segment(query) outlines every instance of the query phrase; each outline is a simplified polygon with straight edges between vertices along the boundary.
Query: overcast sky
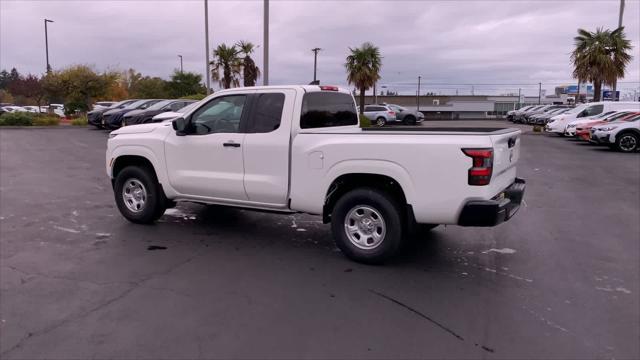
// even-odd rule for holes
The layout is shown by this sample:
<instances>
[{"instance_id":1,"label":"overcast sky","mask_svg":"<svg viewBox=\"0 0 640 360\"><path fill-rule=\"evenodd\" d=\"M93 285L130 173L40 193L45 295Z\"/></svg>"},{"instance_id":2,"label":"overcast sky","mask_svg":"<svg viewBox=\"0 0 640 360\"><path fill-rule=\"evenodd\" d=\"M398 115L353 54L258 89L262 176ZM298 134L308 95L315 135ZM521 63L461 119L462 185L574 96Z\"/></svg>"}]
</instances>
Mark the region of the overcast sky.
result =
<instances>
[{"instance_id":1,"label":"overcast sky","mask_svg":"<svg viewBox=\"0 0 640 360\"><path fill-rule=\"evenodd\" d=\"M369 40L380 48L383 58L381 86L407 93L414 93L418 75L422 75L422 91L469 92L471 86L443 84L519 84L480 86L474 88L501 91L516 91L520 86L538 94L536 84L541 81L550 92L556 84L571 82L569 57L577 27L593 30L597 27L616 28L618 19L618 1L282 1L272 1L270 7L270 84L297 84L311 82L313 75L313 46L322 48L318 60L318 78L325 84L346 85L344 62L350 48ZM204 16L203 0L161 1L17 1L0 0L0 68L9 69L15 66L22 73L44 73L45 65L43 17L54 20L49 26L49 54L52 67L58 69L74 64L90 64L98 70L134 68L144 74L166 78L179 64L178 54L184 55L184 70L205 73ZM263 17L263 1L219 1L209 0L210 45L247 40L261 46L254 57L258 66L262 67ZM627 36L632 41L634 58L620 87L632 89L640 86L640 2L627 0L624 18Z\"/></svg>"}]
</instances>

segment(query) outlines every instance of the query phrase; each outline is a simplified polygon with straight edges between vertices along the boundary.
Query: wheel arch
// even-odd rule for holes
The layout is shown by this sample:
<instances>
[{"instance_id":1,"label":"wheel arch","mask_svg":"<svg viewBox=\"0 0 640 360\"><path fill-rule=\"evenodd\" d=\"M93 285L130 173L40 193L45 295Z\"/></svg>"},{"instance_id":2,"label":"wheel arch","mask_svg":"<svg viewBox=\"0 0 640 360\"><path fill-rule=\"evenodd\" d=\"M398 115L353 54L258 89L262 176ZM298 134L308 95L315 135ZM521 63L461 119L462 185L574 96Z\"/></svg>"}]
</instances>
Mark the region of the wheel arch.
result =
<instances>
[{"instance_id":1,"label":"wheel arch","mask_svg":"<svg viewBox=\"0 0 640 360\"><path fill-rule=\"evenodd\" d=\"M347 173L337 176L328 187L325 193L325 199L322 212L323 222L327 223L331 221L331 214L336 203L341 196L352 190L358 188L366 187L378 189L384 191L400 201L401 205L407 208L412 214L411 207L408 202L406 193L401 184L391 176L380 174L361 172L355 173Z\"/></svg>"}]
</instances>

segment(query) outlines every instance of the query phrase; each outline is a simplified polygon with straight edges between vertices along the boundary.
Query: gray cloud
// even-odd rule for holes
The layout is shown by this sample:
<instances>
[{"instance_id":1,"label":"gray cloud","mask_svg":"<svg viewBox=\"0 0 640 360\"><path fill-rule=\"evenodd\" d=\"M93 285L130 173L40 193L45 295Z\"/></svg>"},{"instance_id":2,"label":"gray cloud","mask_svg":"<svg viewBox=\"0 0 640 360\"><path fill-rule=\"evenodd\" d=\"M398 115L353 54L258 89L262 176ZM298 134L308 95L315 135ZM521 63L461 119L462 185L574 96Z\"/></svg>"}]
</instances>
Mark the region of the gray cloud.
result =
<instances>
[{"instance_id":1,"label":"gray cloud","mask_svg":"<svg viewBox=\"0 0 640 360\"><path fill-rule=\"evenodd\" d=\"M347 85L343 63L349 49L368 40L379 46L384 57L381 84L406 93L413 93L418 74L422 76L426 91L468 91L469 86L440 84L535 84L543 82L548 90L558 83L571 83L569 57L577 27L592 29L597 27L614 28L617 24L617 2L607 1L352 1L272 1L270 9L270 80L272 84L307 83L312 79L313 59L311 48L320 47L318 74L323 83ZM204 73L203 0L192 1L0 1L0 68L16 67L23 72L42 73L45 69L43 18L56 20L50 27L50 58L54 69L79 63L94 65L98 70L134 68L148 75L166 77L179 65L177 54L183 55L185 70ZM262 1L216 1L210 0L211 47L222 42L231 43L243 39L262 45ZM640 81L640 2L627 0L624 21L628 37L632 40L634 59L621 87L637 88ZM488 85L475 88L490 91L516 91L519 86L529 92L537 91L537 85ZM254 55L258 65L262 66L262 48Z\"/></svg>"}]
</instances>

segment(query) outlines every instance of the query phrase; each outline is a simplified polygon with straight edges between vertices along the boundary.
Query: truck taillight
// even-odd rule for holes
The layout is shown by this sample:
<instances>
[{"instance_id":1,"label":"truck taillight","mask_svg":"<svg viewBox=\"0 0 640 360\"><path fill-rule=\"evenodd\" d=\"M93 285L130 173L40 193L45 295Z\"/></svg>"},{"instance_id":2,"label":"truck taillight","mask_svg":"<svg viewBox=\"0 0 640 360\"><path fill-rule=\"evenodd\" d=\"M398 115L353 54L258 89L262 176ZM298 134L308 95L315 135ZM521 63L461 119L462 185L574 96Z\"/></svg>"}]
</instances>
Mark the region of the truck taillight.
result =
<instances>
[{"instance_id":1,"label":"truck taillight","mask_svg":"<svg viewBox=\"0 0 640 360\"><path fill-rule=\"evenodd\" d=\"M491 179L493 163L493 149L462 149L464 154L472 158L472 166L468 171L468 184L478 186L488 185Z\"/></svg>"}]
</instances>

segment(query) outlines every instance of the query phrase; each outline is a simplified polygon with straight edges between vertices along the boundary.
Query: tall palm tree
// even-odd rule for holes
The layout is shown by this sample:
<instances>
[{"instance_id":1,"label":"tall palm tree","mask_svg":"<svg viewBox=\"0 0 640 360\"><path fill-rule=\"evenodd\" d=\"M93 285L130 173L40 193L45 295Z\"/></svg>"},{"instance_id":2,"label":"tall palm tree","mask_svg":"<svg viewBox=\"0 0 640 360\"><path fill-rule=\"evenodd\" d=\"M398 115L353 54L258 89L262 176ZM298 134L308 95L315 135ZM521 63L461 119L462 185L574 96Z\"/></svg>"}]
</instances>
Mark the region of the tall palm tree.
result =
<instances>
[{"instance_id":1,"label":"tall palm tree","mask_svg":"<svg viewBox=\"0 0 640 360\"><path fill-rule=\"evenodd\" d=\"M232 86L237 87L239 86L239 81L238 77L240 73L241 61L238 55L239 52L235 45L229 46L223 43L217 46L213 53L214 55L214 60L210 63L212 66L212 75L213 79L218 81L220 85L225 89L231 88ZM222 77L220 76L220 72L222 72Z\"/></svg>"},{"instance_id":2,"label":"tall palm tree","mask_svg":"<svg viewBox=\"0 0 640 360\"><path fill-rule=\"evenodd\" d=\"M364 103L365 91L370 88L380 79L381 59L379 48L366 41L360 48L349 48L351 54L347 56L345 65L347 73L347 77L348 83L356 86L360 92L359 101L361 115L364 110Z\"/></svg>"},{"instance_id":3,"label":"tall palm tree","mask_svg":"<svg viewBox=\"0 0 640 360\"><path fill-rule=\"evenodd\" d=\"M609 85L614 85L619 77L623 77L627 66L631 59L631 55L628 52L631 48L630 42L626 39L622 27L613 31L597 28L595 32L590 32L583 29L578 29L578 36L574 37L575 47L571 55L571 60L574 67L573 76L579 80L579 82L590 81L594 83L594 101L600 101L600 94L603 83Z\"/></svg>"},{"instance_id":4,"label":"tall palm tree","mask_svg":"<svg viewBox=\"0 0 640 360\"><path fill-rule=\"evenodd\" d=\"M255 86L256 82L260 75L260 71L253 60L250 56L254 51L257 47L253 43L246 41L240 41L235 45L244 56L242 63L243 75L243 83L245 87L250 86Z\"/></svg>"}]
</instances>

